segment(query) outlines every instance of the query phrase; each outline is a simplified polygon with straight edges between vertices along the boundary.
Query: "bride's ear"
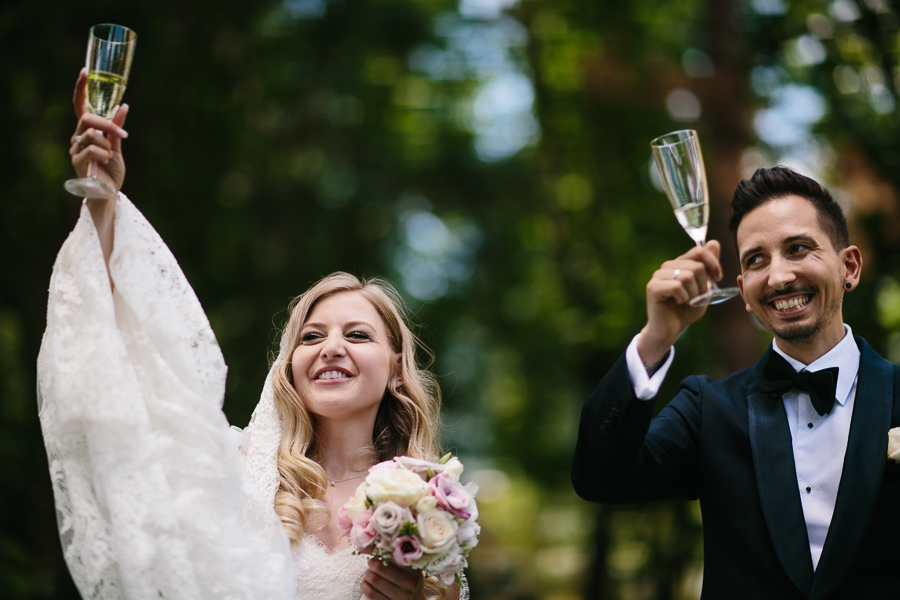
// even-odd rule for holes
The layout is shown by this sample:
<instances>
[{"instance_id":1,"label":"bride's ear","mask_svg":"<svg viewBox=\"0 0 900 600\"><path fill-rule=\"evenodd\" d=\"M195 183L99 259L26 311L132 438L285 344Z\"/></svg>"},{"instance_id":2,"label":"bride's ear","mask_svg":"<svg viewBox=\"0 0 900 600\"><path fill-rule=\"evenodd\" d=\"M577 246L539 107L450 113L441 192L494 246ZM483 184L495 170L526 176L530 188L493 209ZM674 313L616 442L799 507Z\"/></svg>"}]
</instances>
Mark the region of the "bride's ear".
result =
<instances>
[{"instance_id":1,"label":"bride's ear","mask_svg":"<svg viewBox=\"0 0 900 600\"><path fill-rule=\"evenodd\" d=\"M403 385L402 372L402 354L398 352L395 356L395 365L393 377L393 387L398 388Z\"/></svg>"}]
</instances>

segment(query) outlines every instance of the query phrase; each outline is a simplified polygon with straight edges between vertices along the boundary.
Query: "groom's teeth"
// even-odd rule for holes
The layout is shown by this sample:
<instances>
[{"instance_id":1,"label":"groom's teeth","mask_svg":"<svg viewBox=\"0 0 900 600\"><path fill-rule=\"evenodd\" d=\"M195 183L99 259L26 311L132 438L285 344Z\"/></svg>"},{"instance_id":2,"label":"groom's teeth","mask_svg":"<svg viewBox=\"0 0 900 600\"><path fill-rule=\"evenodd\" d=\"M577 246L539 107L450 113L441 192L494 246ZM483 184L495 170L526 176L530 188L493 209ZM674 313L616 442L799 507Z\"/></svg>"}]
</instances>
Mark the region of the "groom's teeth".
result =
<instances>
[{"instance_id":1,"label":"groom's teeth","mask_svg":"<svg viewBox=\"0 0 900 600\"><path fill-rule=\"evenodd\" d=\"M783 300L775 301L774 305L777 310L782 311L796 309L806 305L809 300L807 297L797 297L785 301Z\"/></svg>"}]
</instances>

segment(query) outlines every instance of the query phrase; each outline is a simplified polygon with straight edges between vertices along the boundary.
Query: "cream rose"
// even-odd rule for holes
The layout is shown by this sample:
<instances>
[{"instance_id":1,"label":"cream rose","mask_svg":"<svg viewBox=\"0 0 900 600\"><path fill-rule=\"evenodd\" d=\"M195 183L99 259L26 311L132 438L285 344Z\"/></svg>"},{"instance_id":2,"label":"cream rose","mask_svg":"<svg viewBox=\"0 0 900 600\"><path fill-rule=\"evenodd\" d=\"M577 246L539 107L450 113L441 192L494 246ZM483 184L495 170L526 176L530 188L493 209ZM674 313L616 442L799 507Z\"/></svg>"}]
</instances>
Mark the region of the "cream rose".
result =
<instances>
[{"instance_id":1,"label":"cream rose","mask_svg":"<svg viewBox=\"0 0 900 600\"><path fill-rule=\"evenodd\" d=\"M414 506L422 496L428 494L429 490L428 484L414 472L401 468L391 468L372 468L366 481L365 492L369 499L375 504L390 501L403 506Z\"/></svg>"},{"instance_id":2,"label":"cream rose","mask_svg":"<svg viewBox=\"0 0 900 600\"><path fill-rule=\"evenodd\" d=\"M900 462L900 427L889 429L888 450L888 459L896 462Z\"/></svg>"},{"instance_id":3,"label":"cream rose","mask_svg":"<svg viewBox=\"0 0 900 600\"><path fill-rule=\"evenodd\" d=\"M343 507L346 511L347 516L351 522L361 513L367 511L366 500L366 494L364 488L366 486L358 486L354 494L348 502Z\"/></svg>"},{"instance_id":4,"label":"cream rose","mask_svg":"<svg viewBox=\"0 0 900 600\"><path fill-rule=\"evenodd\" d=\"M443 553L455 543L458 524L449 514L441 510L432 510L432 511L418 515L417 519L418 531L422 544L423 550L428 553Z\"/></svg>"},{"instance_id":5,"label":"cream rose","mask_svg":"<svg viewBox=\"0 0 900 600\"><path fill-rule=\"evenodd\" d=\"M426 513L437 509L437 500L433 495L428 495L422 497L417 503L415 507L416 513L419 514Z\"/></svg>"}]
</instances>

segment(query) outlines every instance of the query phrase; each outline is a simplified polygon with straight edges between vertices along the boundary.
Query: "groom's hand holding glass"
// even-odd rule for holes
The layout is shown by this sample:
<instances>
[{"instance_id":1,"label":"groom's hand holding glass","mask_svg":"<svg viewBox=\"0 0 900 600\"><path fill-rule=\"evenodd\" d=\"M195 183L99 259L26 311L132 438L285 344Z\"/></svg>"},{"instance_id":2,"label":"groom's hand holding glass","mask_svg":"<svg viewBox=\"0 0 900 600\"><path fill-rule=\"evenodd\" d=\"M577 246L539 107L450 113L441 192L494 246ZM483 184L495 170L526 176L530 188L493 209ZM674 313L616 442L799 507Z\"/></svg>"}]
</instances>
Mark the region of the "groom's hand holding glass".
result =
<instances>
[{"instance_id":1,"label":"groom's hand holding glass","mask_svg":"<svg viewBox=\"0 0 900 600\"><path fill-rule=\"evenodd\" d=\"M723 275L719 259L721 247L718 241L712 240L702 246L696 246L675 259L666 261L654 273L646 285L647 321L641 332L637 342L637 349L642 361L649 371L654 371L656 367L664 361L670 349L684 331L704 314L708 305L692 306L690 300L707 291L710 283L720 281Z\"/></svg>"}]
</instances>

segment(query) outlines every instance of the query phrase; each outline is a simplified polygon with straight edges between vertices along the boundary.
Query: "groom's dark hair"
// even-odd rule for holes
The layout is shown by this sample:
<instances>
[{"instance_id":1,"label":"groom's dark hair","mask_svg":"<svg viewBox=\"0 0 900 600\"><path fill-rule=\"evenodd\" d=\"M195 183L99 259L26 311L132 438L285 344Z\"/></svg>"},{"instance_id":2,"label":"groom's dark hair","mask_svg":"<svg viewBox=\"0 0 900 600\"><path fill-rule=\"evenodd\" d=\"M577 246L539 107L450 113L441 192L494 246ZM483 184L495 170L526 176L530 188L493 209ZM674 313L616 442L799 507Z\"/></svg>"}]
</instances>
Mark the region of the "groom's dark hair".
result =
<instances>
[{"instance_id":1,"label":"groom's dark hair","mask_svg":"<svg viewBox=\"0 0 900 600\"><path fill-rule=\"evenodd\" d=\"M771 200L795 194L812 202L818 214L820 224L829 237L835 250L849 246L849 234L846 218L841 208L826 188L816 181L797 172L787 166L776 166L758 169L749 180L742 180L735 190L731 205L732 213L729 223L729 230L737 247L737 230L744 216L756 208Z\"/></svg>"}]
</instances>

